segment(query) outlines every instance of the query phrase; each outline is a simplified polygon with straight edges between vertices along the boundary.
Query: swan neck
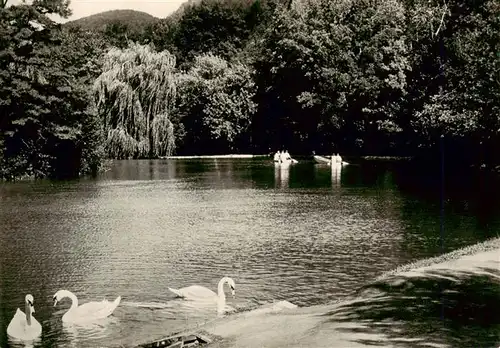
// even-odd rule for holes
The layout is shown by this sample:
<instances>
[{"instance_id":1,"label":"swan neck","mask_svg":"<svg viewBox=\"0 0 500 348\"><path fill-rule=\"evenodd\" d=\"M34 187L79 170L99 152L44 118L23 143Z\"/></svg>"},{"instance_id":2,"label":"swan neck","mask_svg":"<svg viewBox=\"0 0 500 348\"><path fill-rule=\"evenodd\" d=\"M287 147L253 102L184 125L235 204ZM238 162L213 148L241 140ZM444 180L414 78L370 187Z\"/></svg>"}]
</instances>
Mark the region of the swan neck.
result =
<instances>
[{"instance_id":1,"label":"swan neck","mask_svg":"<svg viewBox=\"0 0 500 348\"><path fill-rule=\"evenodd\" d=\"M225 304L225 300L223 299L219 299L218 303L217 304L217 312L220 316L221 315L224 313Z\"/></svg>"},{"instance_id":2,"label":"swan neck","mask_svg":"<svg viewBox=\"0 0 500 348\"><path fill-rule=\"evenodd\" d=\"M223 287L225 282L227 282L227 278L223 278L219 281L218 286L218 294L219 298L224 299L225 299L225 295Z\"/></svg>"},{"instance_id":3,"label":"swan neck","mask_svg":"<svg viewBox=\"0 0 500 348\"><path fill-rule=\"evenodd\" d=\"M31 309L29 304L27 303L26 302L25 308L25 312L27 324L29 327L31 324Z\"/></svg>"},{"instance_id":4,"label":"swan neck","mask_svg":"<svg viewBox=\"0 0 500 348\"><path fill-rule=\"evenodd\" d=\"M28 323L28 326L31 325L31 308L28 302L26 302L26 307L25 305L24 311L26 314L26 323Z\"/></svg>"},{"instance_id":5,"label":"swan neck","mask_svg":"<svg viewBox=\"0 0 500 348\"><path fill-rule=\"evenodd\" d=\"M71 304L70 310L75 309L78 307L78 300L76 296L72 292L65 290L66 291L62 291L62 296L63 298L66 297L70 298L72 302L72 306Z\"/></svg>"}]
</instances>

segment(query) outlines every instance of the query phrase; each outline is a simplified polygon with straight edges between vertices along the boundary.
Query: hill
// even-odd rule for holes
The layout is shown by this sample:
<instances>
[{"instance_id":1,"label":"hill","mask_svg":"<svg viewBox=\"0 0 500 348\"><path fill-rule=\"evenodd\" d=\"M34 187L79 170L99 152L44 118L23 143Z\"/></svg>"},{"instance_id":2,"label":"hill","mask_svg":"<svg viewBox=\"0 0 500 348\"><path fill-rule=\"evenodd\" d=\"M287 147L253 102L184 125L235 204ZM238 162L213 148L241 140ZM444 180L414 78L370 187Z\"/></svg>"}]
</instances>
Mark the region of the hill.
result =
<instances>
[{"instance_id":1,"label":"hill","mask_svg":"<svg viewBox=\"0 0 500 348\"><path fill-rule=\"evenodd\" d=\"M160 19L142 11L130 10L110 10L71 21L64 24L67 27L79 27L85 30L100 31L105 31L109 25L114 25L127 26L130 31L141 32L145 26L152 24L160 20Z\"/></svg>"}]
</instances>

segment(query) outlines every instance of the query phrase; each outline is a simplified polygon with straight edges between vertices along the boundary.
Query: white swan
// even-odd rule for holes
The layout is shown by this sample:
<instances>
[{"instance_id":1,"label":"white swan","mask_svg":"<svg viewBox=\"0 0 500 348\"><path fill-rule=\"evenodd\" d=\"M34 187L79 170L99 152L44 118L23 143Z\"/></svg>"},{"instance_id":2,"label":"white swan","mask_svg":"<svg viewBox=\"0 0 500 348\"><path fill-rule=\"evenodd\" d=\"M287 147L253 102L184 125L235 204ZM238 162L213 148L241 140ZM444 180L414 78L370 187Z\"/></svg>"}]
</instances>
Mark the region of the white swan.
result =
<instances>
[{"instance_id":1,"label":"white swan","mask_svg":"<svg viewBox=\"0 0 500 348\"><path fill-rule=\"evenodd\" d=\"M67 290L60 290L53 296L54 306L64 298L69 297L73 303L70 308L62 317L62 321L68 323L79 323L92 321L105 318L112 314L119 304L121 300L121 296L118 296L112 303L105 299L99 302L95 301L86 303L78 307L78 299L73 293Z\"/></svg>"},{"instance_id":2,"label":"white swan","mask_svg":"<svg viewBox=\"0 0 500 348\"><path fill-rule=\"evenodd\" d=\"M232 296L235 297L235 283L233 279L229 277L222 277L218 284L218 294L207 288L202 286L196 285L191 286L179 289L173 289L168 286L168 290L180 297L191 300L211 300L216 301L217 305L217 311L220 315L224 312L226 305L226 299L223 285L227 282L230 287Z\"/></svg>"},{"instance_id":3,"label":"white swan","mask_svg":"<svg viewBox=\"0 0 500 348\"><path fill-rule=\"evenodd\" d=\"M42 329L41 324L31 315L35 313L34 304L34 300L33 295L29 294L25 296L25 308L26 314L24 313L18 308L14 316L10 322L7 328L7 334L15 339L29 341L36 339L42 333Z\"/></svg>"}]
</instances>

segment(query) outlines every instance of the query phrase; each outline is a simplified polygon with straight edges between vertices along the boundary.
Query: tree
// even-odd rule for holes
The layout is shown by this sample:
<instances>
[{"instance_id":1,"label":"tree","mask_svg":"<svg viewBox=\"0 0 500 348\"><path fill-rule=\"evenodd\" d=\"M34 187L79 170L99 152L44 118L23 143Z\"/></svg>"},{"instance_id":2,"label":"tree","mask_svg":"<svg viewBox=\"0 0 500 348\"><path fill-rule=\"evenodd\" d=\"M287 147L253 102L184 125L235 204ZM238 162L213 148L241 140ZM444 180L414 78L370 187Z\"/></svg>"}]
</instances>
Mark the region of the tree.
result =
<instances>
[{"instance_id":1,"label":"tree","mask_svg":"<svg viewBox=\"0 0 500 348\"><path fill-rule=\"evenodd\" d=\"M34 1L32 5L13 6L0 9L0 93L2 97L0 105L0 143L3 143L0 176L12 179L22 176L43 177L72 177L98 169L100 161L98 145L88 138L89 134L99 136L99 125L91 121L96 119L90 101L85 76L89 75L89 52L82 49L95 46L85 44L86 37L77 37L63 32L59 26L47 18L45 14L57 13L61 15L67 15L67 1Z\"/></svg>"},{"instance_id":2,"label":"tree","mask_svg":"<svg viewBox=\"0 0 500 348\"><path fill-rule=\"evenodd\" d=\"M448 162L454 161L464 163L477 162L498 162L499 158L494 149L499 146L500 84L500 47L499 43L500 37L500 4L496 1L463 1L453 0L445 3L414 1L405 2L410 23L408 33L413 48L412 57L413 73L410 77L408 108L410 116L406 122L412 131L415 144L425 150L437 151L440 136L445 135L447 145L454 150L448 152Z\"/></svg>"},{"instance_id":3,"label":"tree","mask_svg":"<svg viewBox=\"0 0 500 348\"><path fill-rule=\"evenodd\" d=\"M246 11L244 4L237 2L230 2L215 0L202 0L201 2L187 6L178 22L175 24L174 38L174 42L179 51L179 59L180 63L192 61L196 55L204 53L211 53L220 56L225 59L229 59L234 56L243 45L249 33L245 19Z\"/></svg>"},{"instance_id":4,"label":"tree","mask_svg":"<svg viewBox=\"0 0 500 348\"><path fill-rule=\"evenodd\" d=\"M397 1L375 1L355 0L353 1L297 3L287 12L277 11L275 25L269 29L261 58L256 65L261 92L259 96L261 111L258 115L262 125L267 124L281 133L280 145L290 148L293 143L296 150L308 153L313 150L331 151L334 147L353 151L360 147L365 151L374 150L374 141L364 145L365 140L373 139L386 132L398 131L395 120L399 106L397 102L406 92L406 72L409 68L404 30L404 10Z\"/></svg>"},{"instance_id":5,"label":"tree","mask_svg":"<svg viewBox=\"0 0 500 348\"><path fill-rule=\"evenodd\" d=\"M55 14L60 16L64 18L67 18L72 15L72 11L69 7L70 3L70 0L21 0L23 5L28 5L32 7L36 11L40 14L44 15L51 14ZM0 0L0 8L6 8L9 0Z\"/></svg>"},{"instance_id":6,"label":"tree","mask_svg":"<svg viewBox=\"0 0 500 348\"><path fill-rule=\"evenodd\" d=\"M175 57L167 51L157 52L149 45L130 43L129 48L123 49L112 48L106 55L104 59L103 73L98 77L94 84L94 94L96 102L107 136L106 149L109 156L113 158L146 157L171 155L175 148L175 142L173 125L170 119L171 111L176 96L175 65Z\"/></svg>"},{"instance_id":7,"label":"tree","mask_svg":"<svg viewBox=\"0 0 500 348\"><path fill-rule=\"evenodd\" d=\"M196 57L192 67L187 73L181 73L179 77L179 99L175 110L186 132L182 144L184 150L199 153L235 151L249 146L251 141L250 134L251 117L256 109L256 104L252 101L255 90L251 69L240 63L230 63L220 57L210 54L203 54Z\"/></svg>"}]
</instances>

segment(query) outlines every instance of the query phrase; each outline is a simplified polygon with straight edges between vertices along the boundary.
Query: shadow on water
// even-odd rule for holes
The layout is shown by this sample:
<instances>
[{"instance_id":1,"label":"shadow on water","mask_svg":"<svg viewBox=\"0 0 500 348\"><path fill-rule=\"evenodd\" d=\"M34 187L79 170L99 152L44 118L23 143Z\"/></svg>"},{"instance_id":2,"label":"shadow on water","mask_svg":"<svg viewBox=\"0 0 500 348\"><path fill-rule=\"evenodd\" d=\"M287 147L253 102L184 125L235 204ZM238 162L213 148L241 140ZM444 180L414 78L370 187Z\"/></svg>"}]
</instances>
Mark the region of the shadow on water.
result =
<instances>
[{"instance_id":1,"label":"shadow on water","mask_svg":"<svg viewBox=\"0 0 500 348\"><path fill-rule=\"evenodd\" d=\"M372 284L370 291L378 291L380 295L368 297L362 301L347 305L327 315L344 313L342 320L334 319L338 321L350 321L354 320L363 322L365 327L344 330L372 334L385 334L389 341L399 347L425 347L429 341L445 344L454 347L496 347L500 336L500 288L498 279L486 275L464 274L460 277L447 277L442 278L423 278L408 279L398 284L384 283ZM380 345L379 340L360 339L359 342L369 345ZM485 270L499 277L500 271L493 269ZM415 341L409 339L414 337Z\"/></svg>"},{"instance_id":2,"label":"shadow on water","mask_svg":"<svg viewBox=\"0 0 500 348\"><path fill-rule=\"evenodd\" d=\"M452 263L444 267L430 267L392 275L374 282L360 289L356 297L362 299L344 304L325 314L332 322L359 322L364 324L360 327L340 329L356 337L361 334L379 338L373 339L361 337L354 341L370 346L381 346L380 335L385 337L383 346L390 342L393 347L416 347L443 346L460 348L477 347L498 347L500 340L500 286L499 249L492 252L486 254L489 262L468 269Z\"/></svg>"}]
</instances>

